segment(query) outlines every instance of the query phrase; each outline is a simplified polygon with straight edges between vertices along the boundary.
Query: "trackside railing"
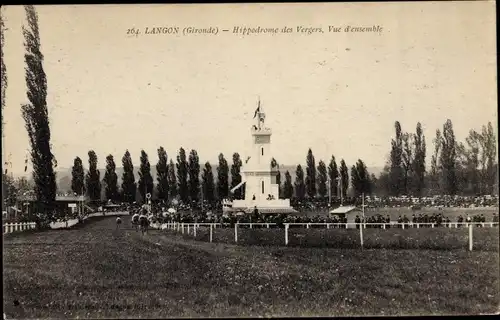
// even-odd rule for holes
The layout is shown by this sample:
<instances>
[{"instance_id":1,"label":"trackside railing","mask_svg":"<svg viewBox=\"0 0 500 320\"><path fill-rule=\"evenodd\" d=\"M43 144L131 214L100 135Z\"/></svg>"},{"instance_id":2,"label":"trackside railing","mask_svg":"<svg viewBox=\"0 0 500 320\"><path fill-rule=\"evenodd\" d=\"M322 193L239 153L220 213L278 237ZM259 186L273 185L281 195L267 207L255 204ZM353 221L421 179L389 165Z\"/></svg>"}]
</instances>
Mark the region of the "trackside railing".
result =
<instances>
[{"instance_id":1,"label":"trackside railing","mask_svg":"<svg viewBox=\"0 0 500 320\"><path fill-rule=\"evenodd\" d=\"M498 222L448 222L439 224L437 223L404 223L392 222L388 223L284 223L280 224L274 223L234 223L234 243L238 243L238 229L242 226L249 226L250 230L254 226L264 226L269 229L272 226L279 226L279 229L284 229L284 244L289 245L289 230L291 226L296 226L308 229L312 226L322 226L328 229L332 228L347 229L359 229L360 243L362 248L364 244L363 230L369 227L373 227L383 229L396 228L405 229L426 227L429 228L459 228L464 227L469 229L469 250L472 251L473 247L473 227L498 227ZM209 242L213 242L213 237L214 229L218 228L231 227L233 224L227 223L196 223L174 222L168 222L157 226L159 229L176 231L182 234L197 236L197 230L203 227L209 227Z\"/></svg>"}]
</instances>

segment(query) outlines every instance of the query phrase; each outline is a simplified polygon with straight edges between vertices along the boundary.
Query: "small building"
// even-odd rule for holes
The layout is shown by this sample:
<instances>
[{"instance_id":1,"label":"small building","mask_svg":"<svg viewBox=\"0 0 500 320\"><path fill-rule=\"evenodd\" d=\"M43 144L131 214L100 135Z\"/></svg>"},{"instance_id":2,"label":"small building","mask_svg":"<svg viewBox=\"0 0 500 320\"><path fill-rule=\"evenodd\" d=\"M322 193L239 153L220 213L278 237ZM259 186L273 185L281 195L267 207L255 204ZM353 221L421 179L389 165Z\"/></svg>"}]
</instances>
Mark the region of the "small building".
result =
<instances>
[{"instance_id":1,"label":"small building","mask_svg":"<svg viewBox=\"0 0 500 320\"><path fill-rule=\"evenodd\" d=\"M77 213L82 211L85 205L87 198L83 196L77 196L65 195L63 196L56 196L56 201L55 205L57 212L61 214L73 215ZM18 203L17 207L22 209L23 214L33 214L35 209L36 200L33 196L20 196L17 201Z\"/></svg>"},{"instance_id":2,"label":"small building","mask_svg":"<svg viewBox=\"0 0 500 320\"><path fill-rule=\"evenodd\" d=\"M332 216L337 216L340 218L346 217L347 219L347 223L354 223L355 221L356 215L360 216L361 218L362 214L362 209L355 206L341 206L337 208L330 211L329 214Z\"/></svg>"}]
</instances>

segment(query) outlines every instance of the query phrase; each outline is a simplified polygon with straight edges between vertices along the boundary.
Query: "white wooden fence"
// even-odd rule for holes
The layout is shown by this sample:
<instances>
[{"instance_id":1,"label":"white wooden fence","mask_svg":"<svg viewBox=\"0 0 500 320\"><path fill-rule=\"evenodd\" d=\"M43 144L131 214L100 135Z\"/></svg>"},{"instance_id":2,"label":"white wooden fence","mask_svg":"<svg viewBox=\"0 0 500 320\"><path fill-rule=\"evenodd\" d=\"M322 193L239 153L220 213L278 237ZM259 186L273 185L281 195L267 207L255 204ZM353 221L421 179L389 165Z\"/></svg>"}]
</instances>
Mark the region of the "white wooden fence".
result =
<instances>
[{"instance_id":1,"label":"white wooden fence","mask_svg":"<svg viewBox=\"0 0 500 320\"><path fill-rule=\"evenodd\" d=\"M36 222L27 222L25 223L8 223L3 225L3 233L5 234L15 232L30 230L36 228ZM50 229L62 229L69 228L79 223L79 221L76 217L75 219L71 219L64 221L59 221L50 223ZM118 216L129 215L129 212L98 212L94 213L84 216L83 220L94 217L113 216Z\"/></svg>"},{"instance_id":2,"label":"white wooden fence","mask_svg":"<svg viewBox=\"0 0 500 320\"><path fill-rule=\"evenodd\" d=\"M29 230L37 228L36 227L36 223L34 222L25 222L23 223L8 223L3 225L3 234L11 233L16 232Z\"/></svg>"},{"instance_id":3,"label":"white wooden fence","mask_svg":"<svg viewBox=\"0 0 500 320\"><path fill-rule=\"evenodd\" d=\"M289 230L290 226L301 226L308 229L312 226L324 226L328 229L331 227L351 229L355 227L359 229L361 247L365 246L364 245L363 230L367 228L367 226L381 226L382 229L386 229L389 225L392 228L401 228L402 230L410 228L418 228L427 226L434 229L438 223L402 223L393 222L389 223L283 223L284 227L284 241L287 246L289 242ZM196 237L198 229L202 226L208 226L210 231L209 236L209 242L213 242L213 231L218 227L230 226L230 224L224 223L195 223L169 222L161 225L159 224L154 225L154 227L164 230L173 230L178 232ZM454 223L442 223L443 227L448 228L457 228L464 226L469 229L469 250L473 251L473 227L498 227L499 223L497 222L489 222L485 223L471 222L470 223L464 222L460 223L456 222ZM266 226L267 229L278 224L275 223L234 223L234 235L235 243L238 243L238 232L239 226L248 225L251 230L253 226Z\"/></svg>"}]
</instances>

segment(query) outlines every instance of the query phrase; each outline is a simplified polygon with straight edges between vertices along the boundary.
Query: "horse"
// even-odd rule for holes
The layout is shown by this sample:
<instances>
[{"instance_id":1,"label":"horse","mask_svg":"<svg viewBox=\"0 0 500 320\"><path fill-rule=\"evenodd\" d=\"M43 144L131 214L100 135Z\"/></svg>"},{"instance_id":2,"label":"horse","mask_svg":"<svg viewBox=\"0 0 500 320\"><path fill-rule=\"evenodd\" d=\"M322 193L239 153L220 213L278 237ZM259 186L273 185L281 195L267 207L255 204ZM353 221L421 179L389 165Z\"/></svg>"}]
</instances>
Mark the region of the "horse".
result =
<instances>
[{"instance_id":1,"label":"horse","mask_svg":"<svg viewBox=\"0 0 500 320\"><path fill-rule=\"evenodd\" d=\"M140 215L136 213L132 216L131 220L132 226L133 224L136 230L137 231L138 231L139 225L139 219Z\"/></svg>"},{"instance_id":2,"label":"horse","mask_svg":"<svg viewBox=\"0 0 500 320\"><path fill-rule=\"evenodd\" d=\"M149 222L147 216L143 215L140 215L139 218L139 222L142 234L147 233L147 229L149 225Z\"/></svg>"},{"instance_id":3,"label":"horse","mask_svg":"<svg viewBox=\"0 0 500 320\"><path fill-rule=\"evenodd\" d=\"M116 228L117 230L122 222L121 218L119 217L117 217L116 220Z\"/></svg>"}]
</instances>

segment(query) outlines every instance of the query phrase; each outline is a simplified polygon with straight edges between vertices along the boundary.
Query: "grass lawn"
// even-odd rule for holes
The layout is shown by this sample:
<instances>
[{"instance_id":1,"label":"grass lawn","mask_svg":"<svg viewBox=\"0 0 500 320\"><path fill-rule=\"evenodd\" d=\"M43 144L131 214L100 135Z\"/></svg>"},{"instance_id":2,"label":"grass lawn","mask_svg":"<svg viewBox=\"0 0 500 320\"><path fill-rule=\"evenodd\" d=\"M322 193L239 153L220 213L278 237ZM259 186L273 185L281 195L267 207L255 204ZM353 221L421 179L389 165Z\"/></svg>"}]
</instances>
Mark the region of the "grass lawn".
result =
<instances>
[{"instance_id":1,"label":"grass lawn","mask_svg":"<svg viewBox=\"0 0 500 320\"><path fill-rule=\"evenodd\" d=\"M263 316L314 316L461 314L495 313L499 311L499 262L498 251L434 250L403 250L260 246L240 246L191 240L170 232L154 230L143 237L131 229L114 230L114 218L105 218L87 222L84 227L63 231L57 230L4 237L4 311L9 318L79 317L92 318L208 317ZM131 227L126 218L124 227Z\"/></svg>"},{"instance_id":2,"label":"grass lawn","mask_svg":"<svg viewBox=\"0 0 500 320\"><path fill-rule=\"evenodd\" d=\"M402 249L467 250L469 243L469 229L465 227L455 228L438 227L434 228L419 228L401 229L393 227L385 230L372 228L363 229L364 249L391 249L398 250ZM343 229L333 228L327 229L324 225L319 228L306 229L302 227L289 228L288 237L289 241L288 246L309 247L325 247L349 249L359 249L361 246L360 229ZM285 230L277 228L256 228L250 229L246 226L238 228L238 245L285 246ZM475 250L497 253L499 249L499 227L474 227L473 232L473 246ZM212 241L230 244L235 244L234 228L213 228ZM197 230L196 240L210 242L210 231L208 227L203 226ZM194 239L193 229L188 236L186 227L185 230L184 239ZM179 233L175 231L166 230L170 233Z\"/></svg>"}]
</instances>

